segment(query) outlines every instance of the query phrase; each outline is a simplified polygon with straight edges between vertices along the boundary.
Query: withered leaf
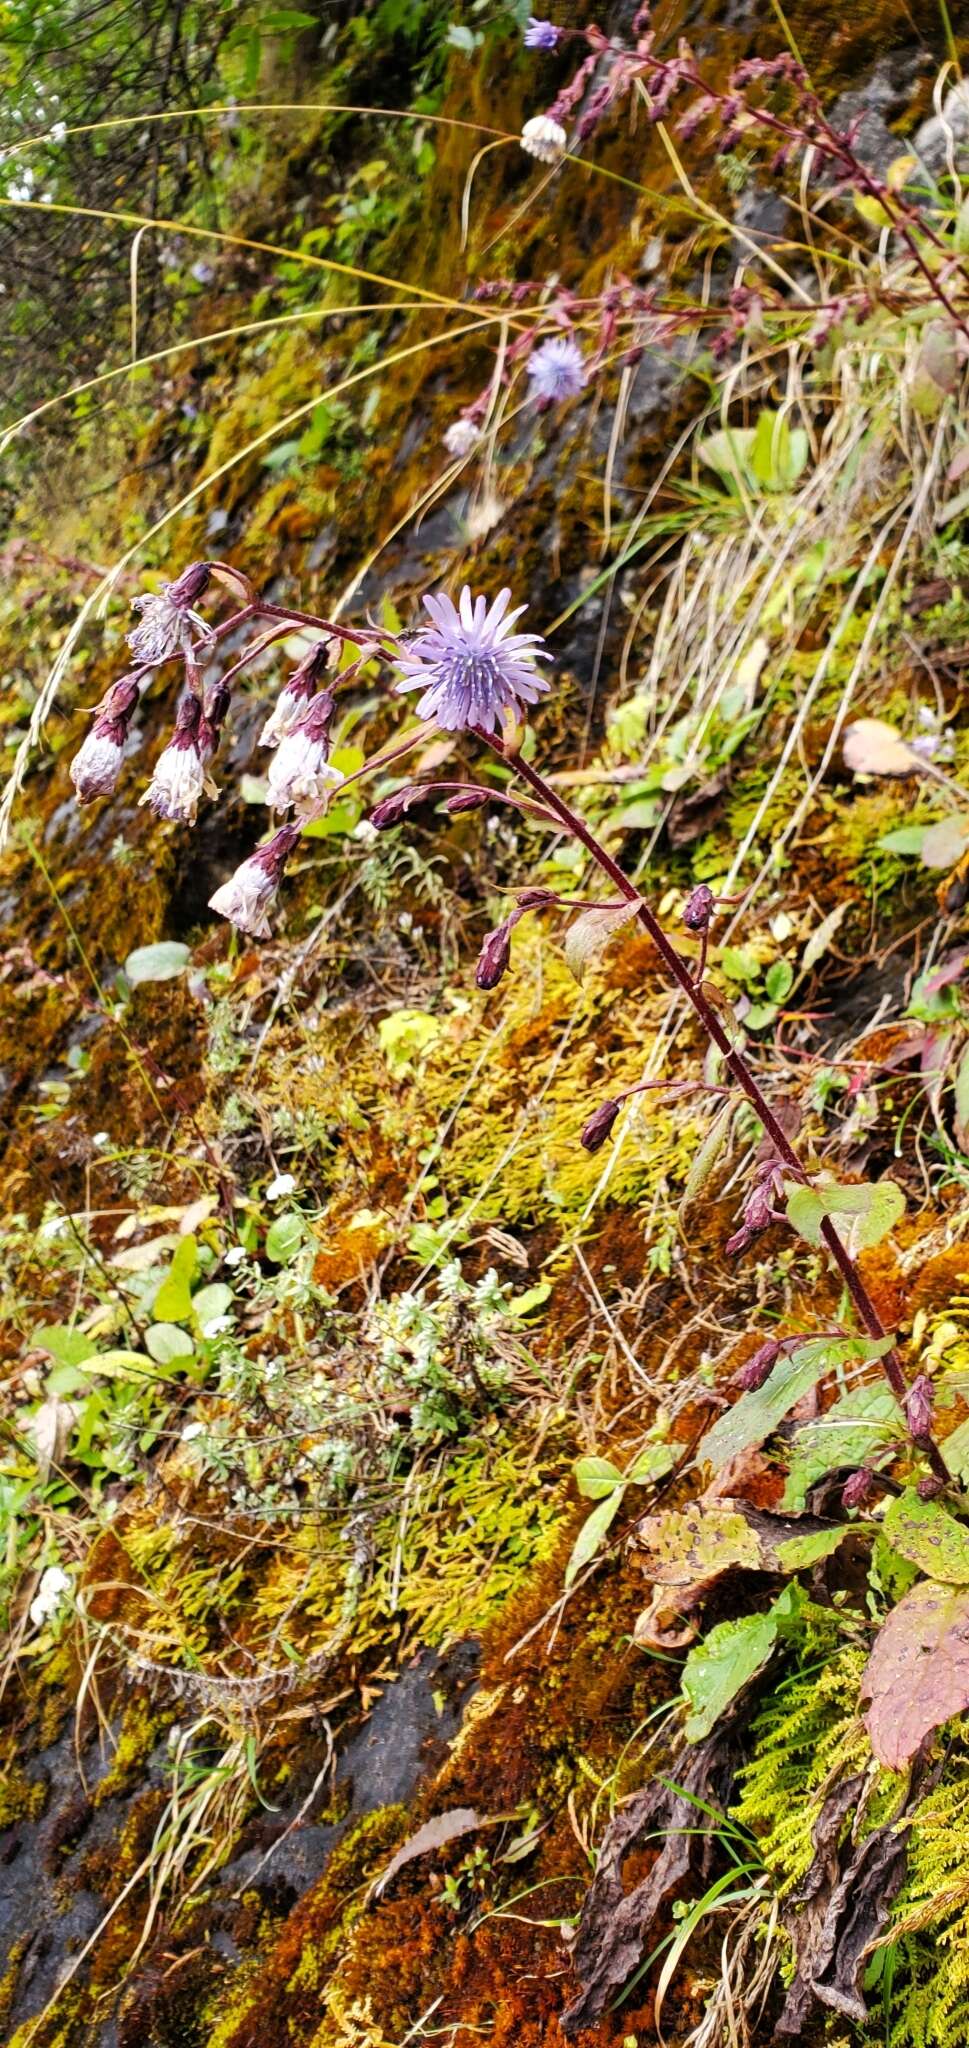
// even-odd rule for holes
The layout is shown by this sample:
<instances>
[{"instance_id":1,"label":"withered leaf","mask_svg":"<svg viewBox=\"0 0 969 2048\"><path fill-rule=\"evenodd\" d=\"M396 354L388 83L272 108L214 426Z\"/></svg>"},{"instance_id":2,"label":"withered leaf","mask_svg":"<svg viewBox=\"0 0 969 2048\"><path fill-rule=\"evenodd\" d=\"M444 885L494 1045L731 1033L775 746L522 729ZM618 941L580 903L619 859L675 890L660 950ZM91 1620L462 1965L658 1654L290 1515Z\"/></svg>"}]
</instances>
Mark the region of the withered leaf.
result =
<instances>
[{"instance_id":1,"label":"withered leaf","mask_svg":"<svg viewBox=\"0 0 969 2048\"><path fill-rule=\"evenodd\" d=\"M901 1769L914 1757L926 1735L969 1705L969 1588L923 1580L910 1589L889 1614L876 1640L861 1683L861 1698L869 1703L864 1718L876 1758L890 1769Z\"/></svg>"},{"instance_id":2,"label":"withered leaf","mask_svg":"<svg viewBox=\"0 0 969 2048\"><path fill-rule=\"evenodd\" d=\"M368 1897L380 1898L396 1874L411 1861L441 1848L459 1836L477 1829L481 1824L481 1817L473 1808L455 1808L434 1817L417 1830L399 1849L373 1884Z\"/></svg>"},{"instance_id":3,"label":"withered leaf","mask_svg":"<svg viewBox=\"0 0 969 2048\"><path fill-rule=\"evenodd\" d=\"M593 1881L584 1903L571 1958L581 1987L561 2017L561 2028L568 2038L595 2024L635 1971L648 1950L652 1925L666 1898L692 1869L702 1882L712 1867L715 1818L707 1825L696 1801L723 1812L734 1775L737 1715L725 1718L708 1740L673 1759L669 1778L655 1779L618 1812L605 1832ZM648 1873L625 1895L623 1888L623 1865L629 1854L658 1845L658 1853Z\"/></svg>"},{"instance_id":4,"label":"withered leaf","mask_svg":"<svg viewBox=\"0 0 969 2048\"><path fill-rule=\"evenodd\" d=\"M779 2036L800 2038L814 1998L851 2019L864 2021L868 2014L860 1985L869 1953L888 1922L891 1906L905 1875L907 1829L886 1825L873 1830L842 1859L837 1848L843 1822L863 1791L863 1779L855 1776L836 1787L825 1802L814 1831L816 1860L792 1899L785 1919L798 1953L797 1971L776 2030Z\"/></svg>"},{"instance_id":5,"label":"withered leaf","mask_svg":"<svg viewBox=\"0 0 969 2048\"><path fill-rule=\"evenodd\" d=\"M614 935L637 914L638 899L631 901L620 901L606 908L588 910L580 914L571 925L564 940L564 951L567 964L575 980L581 984L588 966L604 949Z\"/></svg>"}]
</instances>

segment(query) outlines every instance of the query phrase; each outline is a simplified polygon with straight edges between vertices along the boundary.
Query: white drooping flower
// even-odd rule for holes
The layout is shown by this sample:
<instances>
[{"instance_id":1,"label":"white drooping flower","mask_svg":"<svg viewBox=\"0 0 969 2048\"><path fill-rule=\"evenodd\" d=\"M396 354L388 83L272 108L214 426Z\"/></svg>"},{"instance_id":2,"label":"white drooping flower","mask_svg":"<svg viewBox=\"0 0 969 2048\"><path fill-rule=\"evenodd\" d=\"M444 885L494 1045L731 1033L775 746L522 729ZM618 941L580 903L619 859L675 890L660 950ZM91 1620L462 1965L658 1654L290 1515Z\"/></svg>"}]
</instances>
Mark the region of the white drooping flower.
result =
<instances>
[{"instance_id":1,"label":"white drooping flower","mask_svg":"<svg viewBox=\"0 0 969 2048\"><path fill-rule=\"evenodd\" d=\"M287 857L300 836L299 827L291 825L282 828L263 846L257 849L209 899L209 906L239 929L254 937L267 938L272 935L267 912L276 897Z\"/></svg>"},{"instance_id":2,"label":"white drooping flower","mask_svg":"<svg viewBox=\"0 0 969 2048\"><path fill-rule=\"evenodd\" d=\"M114 684L103 701L90 731L70 763L69 772L79 804L85 804L112 792L118 779L132 716L139 699L139 686L137 677L127 675Z\"/></svg>"},{"instance_id":3,"label":"white drooping flower","mask_svg":"<svg viewBox=\"0 0 969 2048\"><path fill-rule=\"evenodd\" d=\"M318 684L331 659L334 643L323 641L313 648L288 679L278 697L260 735L259 743L264 746L275 746L294 729L316 694Z\"/></svg>"},{"instance_id":4,"label":"white drooping flower","mask_svg":"<svg viewBox=\"0 0 969 2048\"><path fill-rule=\"evenodd\" d=\"M206 788L205 764L199 742L201 708L195 696L187 696L179 709L172 738L155 764L151 782L142 799L158 816L173 822L194 824L199 802Z\"/></svg>"},{"instance_id":5,"label":"white drooping flower","mask_svg":"<svg viewBox=\"0 0 969 2048\"><path fill-rule=\"evenodd\" d=\"M324 691L314 697L301 715L295 727L280 739L268 771L268 800L272 808L281 811L293 806L299 816L314 808L327 793L342 782L343 776L329 764L329 732L334 706L333 692Z\"/></svg>"},{"instance_id":6,"label":"white drooping flower","mask_svg":"<svg viewBox=\"0 0 969 2048\"><path fill-rule=\"evenodd\" d=\"M277 1173L265 1190L266 1199L274 1202L285 1198L296 1192L297 1184L296 1178L290 1173Z\"/></svg>"},{"instance_id":7,"label":"white drooping flower","mask_svg":"<svg viewBox=\"0 0 969 2048\"><path fill-rule=\"evenodd\" d=\"M44 1623L56 1615L63 1606L67 1595L73 1590L73 1580L60 1566L49 1566L42 1575L38 1591L30 1606L30 1617L35 1626L42 1627Z\"/></svg>"},{"instance_id":8,"label":"white drooping flower","mask_svg":"<svg viewBox=\"0 0 969 2048\"><path fill-rule=\"evenodd\" d=\"M458 459L463 460L475 450L481 439L481 429L470 419L465 416L461 416L452 422L443 435L443 444L448 453Z\"/></svg>"},{"instance_id":9,"label":"white drooping flower","mask_svg":"<svg viewBox=\"0 0 969 2048\"><path fill-rule=\"evenodd\" d=\"M522 149L541 163L556 164L565 154L567 142L566 132L559 122L546 115L531 117L525 124L520 139Z\"/></svg>"}]
</instances>

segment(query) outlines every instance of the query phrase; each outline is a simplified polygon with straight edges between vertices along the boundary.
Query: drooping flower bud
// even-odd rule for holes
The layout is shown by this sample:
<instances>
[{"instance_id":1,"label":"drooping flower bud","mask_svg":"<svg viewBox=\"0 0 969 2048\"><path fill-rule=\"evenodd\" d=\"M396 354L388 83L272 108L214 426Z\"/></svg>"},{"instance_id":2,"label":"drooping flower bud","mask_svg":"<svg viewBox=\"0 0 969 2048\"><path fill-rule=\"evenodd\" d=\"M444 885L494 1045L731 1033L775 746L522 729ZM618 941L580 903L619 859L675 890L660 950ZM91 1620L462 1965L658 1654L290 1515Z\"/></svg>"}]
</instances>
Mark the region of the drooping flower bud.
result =
<instances>
[{"instance_id":1,"label":"drooping flower bud","mask_svg":"<svg viewBox=\"0 0 969 2048\"><path fill-rule=\"evenodd\" d=\"M261 732L259 744L266 746L275 746L295 728L313 698L330 662L333 643L326 639L313 647L288 678Z\"/></svg>"},{"instance_id":2,"label":"drooping flower bud","mask_svg":"<svg viewBox=\"0 0 969 2048\"><path fill-rule=\"evenodd\" d=\"M767 1228L774 1219L770 1180L755 1186L744 1202L741 1227L730 1237L724 1247L725 1254L732 1255L745 1251L755 1237Z\"/></svg>"},{"instance_id":3,"label":"drooping flower bud","mask_svg":"<svg viewBox=\"0 0 969 2048\"><path fill-rule=\"evenodd\" d=\"M905 1402L906 1416L911 1436L916 1443L925 1441L931 1434L934 1399L934 1389L931 1381L926 1374L919 1374L908 1391Z\"/></svg>"},{"instance_id":4,"label":"drooping flower bud","mask_svg":"<svg viewBox=\"0 0 969 2048\"><path fill-rule=\"evenodd\" d=\"M398 825L414 806L422 801L427 801L433 792L432 785L409 784L378 802L370 814L367 822L378 832Z\"/></svg>"},{"instance_id":5,"label":"drooping flower bud","mask_svg":"<svg viewBox=\"0 0 969 2048\"><path fill-rule=\"evenodd\" d=\"M686 901L683 912L683 922L687 929L693 932L702 933L708 929L715 907L715 899L712 891L707 884L701 884L692 890Z\"/></svg>"},{"instance_id":6,"label":"drooping flower bud","mask_svg":"<svg viewBox=\"0 0 969 2048\"><path fill-rule=\"evenodd\" d=\"M550 889L538 887L532 887L519 892L517 898L518 907L522 910L540 908L561 901L558 893Z\"/></svg>"},{"instance_id":7,"label":"drooping flower bud","mask_svg":"<svg viewBox=\"0 0 969 2048\"><path fill-rule=\"evenodd\" d=\"M191 563L168 588L168 594L171 602L178 608L186 609L197 603L208 587L211 577L211 565L205 561Z\"/></svg>"},{"instance_id":8,"label":"drooping flower bud","mask_svg":"<svg viewBox=\"0 0 969 2048\"><path fill-rule=\"evenodd\" d=\"M511 920L506 920L485 937L478 960L475 977L478 988L486 991L494 988L503 977L509 965L511 952L510 935L512 924Z\"/></svg>"},{"instance_id":9,"label":"drooping flower bud","mask_svg":"<svg viewBox=\"0 0 969 2048\"><path fill-rule=\"evenodd\" d=\"M190 694L183 698L178 710L172 738L156 762L151 782L140 802L149 805L156 815L169 821L192 824L195 820L199 801L205 789L205 766L200 745L201 707L197 698Z\"/></svg>"},{"instance_id":10,"label":"drooping flower bud","mask_svg":"<svg viewBox=\"0 0 969 2048\"><path fill-rule=\"evenodd\" d=\"M867 1504L874 1490L875 1480L872 1471L866 1467L862 1467L853 1472L843 1486L841 1497L842 1505L848 1510L857 1509Z\"/></svg>"},{"instance_id":11,"label":"drooping flower bud","mask_svg":"<svg viewBox=\"0 0 969 2048\"><path fill-rule=\"evenodd\" d=\"M937 1498L944 1490L945 1483L940 1476L928 1475L918 1481L916 1491L921 1500L931 1500Z\"/></svg>"},{"instance_id":12,"label":"drooping flower bud","mask_svg":"<svg viewBox=\"0 0 969 2048\"><path fill-rule=\"evenodd\" d=\"M584 1125L580 1135L580 1143L590 1154L598 1151L610 1136L622 1106L621 1101L617 1099L606 1099L594 1110Z\"/></svg>"},{"instance_id":13,"label":"drooping flower bud","mask_svg":"<svg viewBox=\"0 0 969 2048\"><path fill-rule=\"evenodd\" d=\"M734 1385L745 1391L755 1391L765 1383L781 1351L785 1348L783 1339L766 1339L745 1362L734 1377Z\"/></svg>"},{"instance_id":14,"label":"drooping flower bud","mask_svg":"<svg viewBox=\"0 0 969 2048\"><path fill-rule=\"evenodd\" d=\"M453 815L480 809L486 806L492 799L492 793L483 789L471 789L454 794L448 798L445 804L446 811Z\"/></svg>"},{"instance_id":15,"label":"drooping flower bud","mask_svg":"<svg viewBox=\"0 0 969 2048\"><path fill-rule=\"evenodd\" d=\"M313 697L296 724L279 742L268 771L269 804L278 811L293 806L299 815L304 815L318 804L327 792L342 782L343 776L329 764L329 742L335 699L333 691L323 691Z\"/></svg>"},{"instance_id":16,"label":"drooping flower bud","mask_svg":"<svg viewBox=\"0 0 969 2048\"><path fill-rule=\"evenodd\" d=\"M288 856L299 839L301 829L294 824L283 827L239 867L226 884L222 885L209 900L209 907L251 936L265 938L272 936L267 913L276 896Z\"/></svg>"}]
</instances>

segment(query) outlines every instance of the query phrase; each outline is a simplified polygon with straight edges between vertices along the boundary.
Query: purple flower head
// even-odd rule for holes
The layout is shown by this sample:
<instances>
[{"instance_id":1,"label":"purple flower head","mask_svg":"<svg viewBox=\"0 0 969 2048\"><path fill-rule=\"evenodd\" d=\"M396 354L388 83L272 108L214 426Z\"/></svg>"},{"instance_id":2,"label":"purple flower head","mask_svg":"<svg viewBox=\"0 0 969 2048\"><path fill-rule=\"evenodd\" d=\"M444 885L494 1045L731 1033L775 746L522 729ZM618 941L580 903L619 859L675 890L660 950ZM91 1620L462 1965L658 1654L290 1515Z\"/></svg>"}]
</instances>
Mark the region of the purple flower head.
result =
<instances>
[{"instance_id":1,"label":"purple flower head","mask_svg":"<svg viewBox=\"0 0 969 2048\"><path fill-rule=\"evenodd\" d=\"M580 1135L580 1143L588 1152L593 1153L599 1150L609 1137L617 1119L622 1105L619 1099L607 1099L601 1103L586 1121Z\"/></svg>"},{"instance_id":2,"label":"purple flower head","mask_svg":"<svg viewBox=\"0 0 969 2048\"><path fill-rule=\"evenodd\" d=\"M548 51L556 49L562 31L550 21L529 16L524 32L524 48Z\"/></svg>"},{"instance_id":3,"label":"purple flower head","mask_svg":"<svg viewBox=\"0 0 969 2048\"><path fill-rule=\"evenodd\" d=\"M424 690L418 706L419 716L432 719L446 732L480 727L489 732L497 729L505 712L518 716L524 706L533 704L549 686L534 667L537 660L548 659L539 634L511 632L525 605L508 612L511 593L506 587L489 607L484 594L473 599L469 586L462 588L458 607L444 594L425 596L423 603L431 621L408 639L400 666L404 674L397 691Z\"/></svg>"},{"instance_id":4,"label":"purple flower head","mask_svg":"<svg viewBox=\"0 0 969 2048\"><path fill-rule=\"evenodd\" d=\"M300 835L300 827L290 825L282 828L239 867L227 882L218 889L209 901L209 906L244 932L261 939L272 935L267 913L276 896L287 858Z\"/></svg>"},{"instance_id":5,"label":"purple flower head","mask_svg":"<svg viewBox=\"0 0 969 2048\"><path fill-rule=\"evenodd\" d=\"M140 802L148 804L157 816L174 822L194 824L199 801L206 788L205 763L200 742L201 707L195 695L186 695L180 705L172 738L156 762L151 782Z\"/></svg>"},{"instance_id":6,"label":"purple flower head","mask_svg":"<svg viewBox=\"0 0 969 2048\"><path fill-rule=\"evenodd\" d=\"M766 1339L745 1362L735 1376L734 1384L744 1391L752 1391L761 1387L766 1381L774 1365L784 1346L782 1340Z\"/></svg>"},{"instance_id":7,"label":"purple flower head","mask_svg":"<svg viewBox=\"0 0 969 2048\"><path fill-rule=\"evenodd\" d=\"M205 637L210 632L204 621L192 608L208 587L211 571L207 562L192 563L174 582L164 585L160 593L144 593L132 600L134 607L141 615L139 624L128 633L128 643L137 661L146 665L156 665L179 653L191 654L193 648L192 627Z\"/></svg>"},{"instance_id":8,"label":"purple flower head","mask_svg":"<svg viewBox=\"0 0 969 2048\"><path fill-rule=\"evenodd\" d=\"M261 732L259 743L264 746L275 746L294 729L315 693L318 685L330 661L331 642L324 640L313 647L287 680Z\"/></svg>"},{"instance_id":9,"label":"purple flower head","mask_svg":"<svg viewBox=\"0 0 969 2048\"><path fill-rule=\"evenodd\" d=\"M561 402L578 396L585 384L587 371L581 351L574 341L563 335L546 340L530 354L526 366L527 373L532 385L532 396L544 405Z\"/></svg>"}]
</instances>

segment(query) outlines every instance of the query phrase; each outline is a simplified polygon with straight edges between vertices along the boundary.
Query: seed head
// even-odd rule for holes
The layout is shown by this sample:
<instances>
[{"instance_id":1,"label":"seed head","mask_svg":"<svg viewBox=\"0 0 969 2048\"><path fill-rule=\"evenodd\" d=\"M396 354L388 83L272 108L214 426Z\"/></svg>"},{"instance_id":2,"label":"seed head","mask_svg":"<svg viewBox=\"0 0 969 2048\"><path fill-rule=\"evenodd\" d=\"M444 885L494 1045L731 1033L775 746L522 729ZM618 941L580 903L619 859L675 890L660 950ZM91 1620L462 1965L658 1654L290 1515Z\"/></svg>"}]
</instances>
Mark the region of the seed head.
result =
<instances>
[{"instance_id":1,"label":"seed head","mask_svg":"<svg viewBox=\"0 0 969 2048\"><path fill-rule=\"evenodd\" d=\"M177 580L164 585L160 593L143 593L133 600L134 607L141 615L139 623L128 634L128 643L137 661L145 665L157 665L180 653L190 655L194 645L192 628L205 637L210 630L192 607L208 586L211 571L207 563L194 563Z\"/></svg>"}]
</instances>

